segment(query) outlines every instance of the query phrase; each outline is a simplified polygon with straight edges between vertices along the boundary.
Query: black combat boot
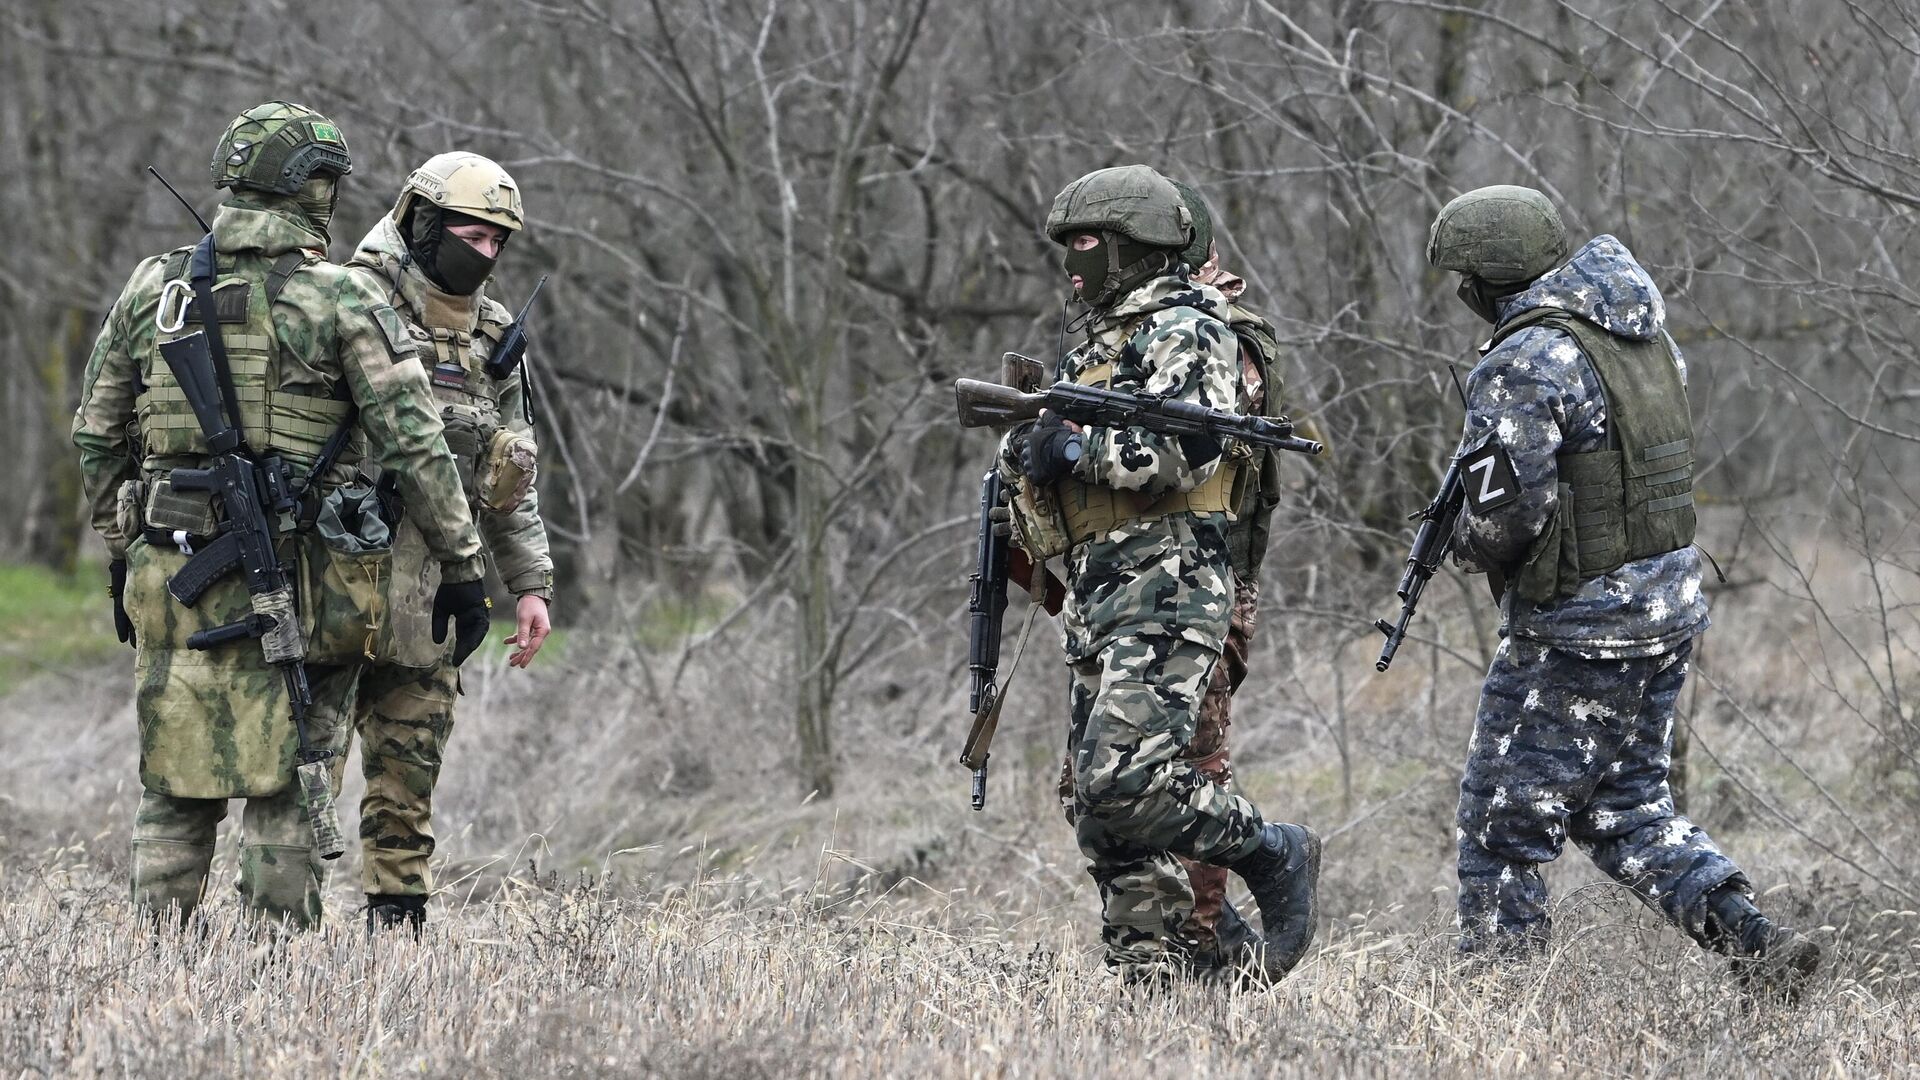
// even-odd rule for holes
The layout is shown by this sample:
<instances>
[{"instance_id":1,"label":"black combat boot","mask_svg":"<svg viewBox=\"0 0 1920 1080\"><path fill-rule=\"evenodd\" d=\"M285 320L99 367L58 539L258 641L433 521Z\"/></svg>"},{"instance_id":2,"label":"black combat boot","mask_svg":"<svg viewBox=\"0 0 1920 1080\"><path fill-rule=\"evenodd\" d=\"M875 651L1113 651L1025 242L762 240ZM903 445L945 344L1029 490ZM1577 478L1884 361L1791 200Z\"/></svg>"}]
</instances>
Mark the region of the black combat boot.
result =
<instances>
[{"instance_id":1,"label":"black combat boot","mask_svg":"<svg viewBox=\"0 0 1920 1080\"><path fill-rule=\"evenodd\" d=\"M1708 897L1709 938L1714 948L1731 956L1734 976L1742 988L1791 1001L1799 998L1822 960L1821 946L1803 934L1772 922L1758 911L1740 887L1725 884Z\"/></svg>"},{"instance_id":2,"label":"black combat boot","mask_svg":"<svg viewBox=\"0 0 1920 1080\"><path fill-rule=\"evenodd\" d=\"M1202 979L1230 978L1245 968L1259 969L1266 941L1239 913L1231 902L1223 902L1218 921L1210 934L1202 936L1187 949L1187 960L1194 975Z\"/></svg>"},{"instance_id":3,"label":"black combat boot","mask_svg":"<svg viewBox=\"0 0 1920 1080\"><path fill-rule=\"evenodd\" d=\"M367 932L370 937L379 932L409 925L416 940L422 935L426 918L426 897L422 896L391 894L367 894Z\"/></svg>"},{"instance_id":4,"label":"black combat boot","mask_svg":"<svg viewBox=\"0 0 1920 1080\"><path fill-rule=\"evenodd\" d=\"M1266 940L1261 965L1268 980L1278 982L1304 957L1316 930L1315 896L1320 867L1321 841L1312 831L1298 824L1267 823L1261 834L1261 844L1251 853L1226 866L1241 877L1253 895L1260 912Z\"/></svg>"}]
</instances>

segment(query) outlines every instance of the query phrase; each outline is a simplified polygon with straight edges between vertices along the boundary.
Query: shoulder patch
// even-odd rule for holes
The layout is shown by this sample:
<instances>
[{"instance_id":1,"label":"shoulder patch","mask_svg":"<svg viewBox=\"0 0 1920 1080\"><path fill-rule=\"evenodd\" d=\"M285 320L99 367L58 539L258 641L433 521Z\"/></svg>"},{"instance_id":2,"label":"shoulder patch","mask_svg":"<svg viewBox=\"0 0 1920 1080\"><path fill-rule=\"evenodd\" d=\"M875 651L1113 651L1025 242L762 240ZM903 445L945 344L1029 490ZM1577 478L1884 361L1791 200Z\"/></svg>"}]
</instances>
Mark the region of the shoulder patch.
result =
<instances>
[{"instance_id":1,"label":"shoulder patch","mask_svg":"<svg viewBox=\"0 0 1920 1080\"><path fill-rule=\"evenodd\" d=\"M1466 454L1461 460L1461 477L1466 501L1473 511L1482 513L1511 503L1519 497L1520 489L1509 455L1497 439L1489 439L1480 447Z\"/></svg>"},{"instance_id":2,"label":"shoulder patch","mask_svg":"<svg viewBox=\"0 0 1920 1080\"><path fill-rule=\"evenodd\" d=\"M418 346L398 313L390 305L381 304L371 309L371 315L379 326L387 343L388 349L394 363L400 363L417 357Z\"/></svg>"}]
</instances>

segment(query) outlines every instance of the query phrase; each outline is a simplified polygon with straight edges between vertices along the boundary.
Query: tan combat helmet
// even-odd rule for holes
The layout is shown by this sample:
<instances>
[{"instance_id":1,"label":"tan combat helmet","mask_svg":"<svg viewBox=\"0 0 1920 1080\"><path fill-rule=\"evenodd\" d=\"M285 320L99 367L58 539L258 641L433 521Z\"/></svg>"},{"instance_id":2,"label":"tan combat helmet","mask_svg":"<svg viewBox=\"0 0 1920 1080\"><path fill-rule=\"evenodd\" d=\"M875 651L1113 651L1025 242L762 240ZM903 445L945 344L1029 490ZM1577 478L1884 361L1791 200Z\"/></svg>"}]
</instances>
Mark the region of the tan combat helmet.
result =
<instances>
[{"instance_id":1,"label":"tan combat helmet","mask_svg":"<svg viewBox=\"0 0 1920 1080\"><path fill-rule=\"evenodd\" d=\"M417 197L440 207L514 231L524 228L521 198L516 182L498 163L471 152L457 151L434 156L419 167L407 179L392 214L393 222L404 227L408 211Z\"/></svg>"}]
</instances>

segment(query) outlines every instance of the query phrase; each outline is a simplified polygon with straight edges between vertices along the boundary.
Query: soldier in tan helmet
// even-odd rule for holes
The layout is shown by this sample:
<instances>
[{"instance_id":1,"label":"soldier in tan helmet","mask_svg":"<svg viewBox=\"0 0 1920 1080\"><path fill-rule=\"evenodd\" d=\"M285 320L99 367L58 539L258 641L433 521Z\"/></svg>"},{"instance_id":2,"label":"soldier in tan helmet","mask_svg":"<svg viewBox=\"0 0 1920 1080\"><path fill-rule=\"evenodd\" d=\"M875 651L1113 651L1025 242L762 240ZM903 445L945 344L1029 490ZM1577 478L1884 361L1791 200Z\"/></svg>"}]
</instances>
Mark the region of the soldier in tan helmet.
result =
<instances>
[{"instance_id":1,"label":"soldier in tan helmet","mask_svg":"<svg viewBox=\"0 0 1920 1080\"><path fill-rule=\"evenodd\" d=\"M392 211L361 240L349 264L365 282L385 295L428 364L433 389L471 511L502 580L517 602L510 665L525 668L549 634L553 577L546 533L533 487L537 459L524 370L501 371L488 364L512 320L507 310L486 295L485 285L512 235L524 227L519 186L500 165L475 153L455 152L433 156L409 176ZM432 884L428 863L434 847L430 804L453 719L458 659L435 641L428 624L438 573L410 513L402 507L395 540L395 582L390 655L369 669L361 683L354 714L366 782L360 832L369 930L402 924L421 929Z\"/></svg>"}]
</instances>

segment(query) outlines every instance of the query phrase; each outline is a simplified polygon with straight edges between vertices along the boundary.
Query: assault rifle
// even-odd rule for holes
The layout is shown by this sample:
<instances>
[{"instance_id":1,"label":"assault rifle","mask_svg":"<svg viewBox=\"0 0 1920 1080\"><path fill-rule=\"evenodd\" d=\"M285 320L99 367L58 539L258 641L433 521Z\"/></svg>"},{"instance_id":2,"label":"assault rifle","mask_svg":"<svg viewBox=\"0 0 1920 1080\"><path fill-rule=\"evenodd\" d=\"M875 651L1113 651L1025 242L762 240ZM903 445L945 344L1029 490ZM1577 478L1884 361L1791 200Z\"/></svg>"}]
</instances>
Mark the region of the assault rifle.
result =
<instances>
[{"instance_id":1,"label":"assault rifle","mask_svg":"<svg viewBox=\"0 0 1920 1080\"><path fill-rule=\"evenodd\" d=\"M1001 703L997 674L1003 618L1008 596L1008 576L1011 547L1007 524L1005 487L997 469L990 469L983 478L976 549L976 568L971 577L968 603L969 631L968 667L971 679L968 711L975 719L961 754L961 763L974 771L970 801L973 810L984 809L989 748L997 724Z\"/></svg>"},{"instance_id":2,"label":"assault rifle","mask_svg":"<svg viewBox=\"0 0 1920 1080\"><path fill-rule=\"evenodd\" d=\"M1434 501L1408 518L1421 521L1395 595L1402 601L1402 609L1396 621L1376 620L1374 626L1387 637L1375 666L1378 672L1386 672L1403 641L1424 589L1451 549L1456 525L1465 505L1465 489L1462 466L1462 455L1456 454L1450 462ZM1463 406L1468 403L1456 370L1448 366ZM1497 573L1489 576L1497 599L1503 586Z\"/></svg>"},{"instance_id":3,"label":"assault rifle","mask_svg":"<svg viewBox=\"0 0 1920 1080\"><path fill-rule=\"evenodd\" d=\"M158 349L196 417L212 459L205 469L172 469L168 481L176 491L206 491L219 496L218 536L191 556L167 584L172 597L191 609L212 584L236 569L244 576L251 612L236 621L193 633L186 643L191 650L207 650L247 638L259 639L266 660L283 674L299 745L297 774L320 856L335 860L345 851L326 762L333 752L313 748L307 719L313 698L304 662L306 649L288 571L277 556L278 522L298 514L303 483L296 483L286 462L278 456L259 457L250 447L238 422L237 399L213 310L214 243L208 234L193 251L189 274L203 329L161 344ZM307 482L311 483L344 441L345 425L329 441Z\"/></svg>"},{"instance_id":4,"label":"assault rifle","mask_svg":"<svg viewBox=\"0 0 1920 1080\"><path fill-rule=\"evenodd\" d=\"M973 721L959 761L973 772L970 805L975 811L985 809L987 764L1003 700L998 671L1001 638L1010 582L1028 591L1031 599L1051 615L1059 614L1065 599L1065 586L1043 565L1036 565L1024 550L1012 544L1008 492L997 469L989 469L982 479L975 570L970 578L968 667L971 679L969 710ZM1003 376L1018 393L1038 389L1044 370L1038 362L1011 351L1003 356Z\"/></svg>"},{"instance_id":5,"label":"assault rifle","mask_svg":"<svg viewBox=\"0 0 1920 1080\"><path fill-rule=\"evenodd\" d=\"M1406 566L1396 590L1402 609L1395 623L1377 620L1374 626L1387 637L1376 663L1376 670L1385 673L1403 641L1424 589L1449 552L1455 527L1464 504L1464 492L1460 458L1456 454L1444 476L1437 497L1427 506L1409 517L1420 521Z\"/></svg>"},{"instance_id":6,"label":"assault rifle","mask_svg":"<svg viewBox=\"0 0 1920 1080\"><path fill-rule=\"evenodd\" d=\"M1324 450L1322 443L1293 436L1293 424L1285 417L1259 417L1216 410L1160 395L1141 394L1064 382L1031 393L1009 386L963 378L954 382L960 422L963 427L991 426L1005 428L1022 421L1036 419L1044 409L1080 425L1116 428L1137 427L1166 436L1210 436L1219 440L1236 440L1253 446L1316 455Z\"/></svg>"}]
</instances>

